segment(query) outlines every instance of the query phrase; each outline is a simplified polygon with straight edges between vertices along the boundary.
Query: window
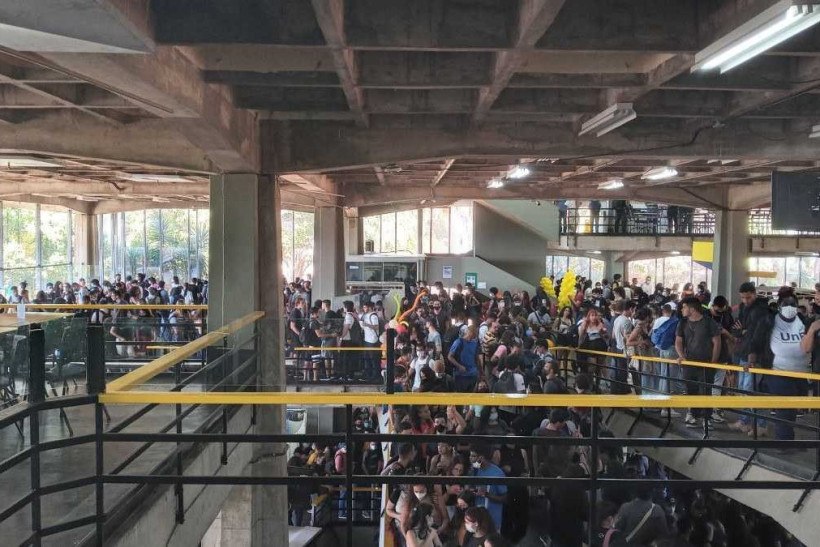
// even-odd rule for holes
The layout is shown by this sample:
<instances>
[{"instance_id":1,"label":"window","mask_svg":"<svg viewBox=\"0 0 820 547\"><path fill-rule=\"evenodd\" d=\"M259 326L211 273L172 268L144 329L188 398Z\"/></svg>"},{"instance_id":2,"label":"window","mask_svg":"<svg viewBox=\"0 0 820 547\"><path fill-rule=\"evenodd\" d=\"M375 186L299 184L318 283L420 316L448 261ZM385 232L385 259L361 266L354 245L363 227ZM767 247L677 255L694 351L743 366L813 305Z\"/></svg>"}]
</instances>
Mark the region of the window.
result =
<instances>
[{"instance_id":1,"label":"window","mask_svg":"<svg viewBox=\"0 0 820 547\"><path fill-rule=\"evenodd\" d=\"M685 283L692 283L696 285L704 280L710 286L712 274L712 270L704 267L697 263L692 261L691 256L680 255L653 259L630 261L627 270L629 279L636 278L643 283L646 276L650 276L653 283L661 283L666 287L671 288L677 284L679 291Z\"/></svg>"},{"instance_id":2,"label":"window","mask_svg":"<svg viewBox=\"0 0 820 547\"><path fill-rule=\"evenodd\" d=\"M314 227L314 214L287 210L281 210L282 255L282 275L288 280L292 280L298 277L303 279L313 275Z\"/></svg>"},{"instance_id":3,"label":"window","mask_svg":"<svg viewBox=\"0 0 820 547\"><path fill-rule=\"evenodd\" d=\"M467 254L473 249L473 214L472 205L430 208L377 215L361 218L365 253L406 255L425 254ZM420 229L422 241L418 241Z\"/></svg>"},{"instance_id":4,"label":"window","mask_svg":"<svg viewBox=\"0 0 820 547\"><path fill-rule=\"evenodd\" d=\"M560 279L567 271L571 270L578 276L584 277L595 282L602 280L604 276L604 261L583 256L552 255L546 257L546 276L554 275L556 279Z\"/></svg>"},{"instance_id":5,"label":"window","mask_svg":"<svg viewBox=\"0 0 820 547\"><path fill-rule=\"evenodd\" d=\"M777 286L795 283L800 289L812 290L814 286L820 279L820 258L816 257L754 257L750 258L750 270L760 272L772 272L772 276L750 278L757 284L762 284L768 286Z\"/></svg>"}]
</instances>

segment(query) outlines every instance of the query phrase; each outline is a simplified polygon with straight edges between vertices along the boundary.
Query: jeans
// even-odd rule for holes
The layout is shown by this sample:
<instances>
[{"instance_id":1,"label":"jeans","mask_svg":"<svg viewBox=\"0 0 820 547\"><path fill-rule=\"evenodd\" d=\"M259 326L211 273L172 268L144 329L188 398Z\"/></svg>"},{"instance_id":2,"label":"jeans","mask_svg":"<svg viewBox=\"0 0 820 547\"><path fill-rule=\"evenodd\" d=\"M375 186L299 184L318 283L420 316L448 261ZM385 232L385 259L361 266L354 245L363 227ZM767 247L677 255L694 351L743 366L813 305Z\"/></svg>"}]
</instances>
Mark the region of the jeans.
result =
<instances>
[{"instance_id":1,"label":"jeans","mask_svg":"<svg viewBox=\"0 0 820 547\"><path fill-rule=\"evenodd\" d=\"M738 378L738 389L747 392L752 392L756 391L756 385L759 389L759 382L760 378L749 372L740 372ZM738 421L749 426L752 420L752 413L755 412L760 416L761 416L763 411L759 409L755 411L751 409L745 409L750 413L739 415ZM767 425L766 419L759 417L757 419L757 424L758 428L765 428ZM739 359L737 364L742 366L747 364L747 360Z\"/></svg>"},{"instance_id":2,"label":"jeans","mask_svg":"<svg viewBox=\"0 0 820 547\"><path fill-rule=\"evenodd\" d=\"M685 366L684 371L684 377L686 381L686 391L687 395L707 395L707 384L711 384L714 380L714 369L707 369L691 366ZM691 408L690 411L693 417L698 418L702 416L707 417L711 415L711 409L703 408Z\"/></svg>"},{"instance_id":3,"label":"jeans","mask_svg":"<svg viewBox=\"0 0 820 547\"><path fill-rule=\"evenodd\" d=\"M684 393L686 389L685 383L681 381L683 377L683 367L676 363L672 364L666 364L667 368L667 375L669 379L667 382L667 389L673 393ZM659 350L659 357L666 359L674 360L678 358L678 355L674 347L671 348Z\"/></svg>"},{"instance_id":4,"label":"jeans","mask_svg":"<svg viewBox=\"0 0 820 547\"><path fill-rule=\"evenodd\" d=\"M718 396L722 394L722 387L724 383L726 375L726 370L721 369L717 369L715 372L713 386L711 393L714 396Z\"/></svg>"},{"instance_id":5,"label":"jeans","mask_svg":"<svg viewBox=\"0 0 820 547\"><path fill-rule=\"evenodd\" d=\"M380 356L378 352L374 351L364 351L362 357L364 372L364 378L370 380L376 379L380 377ZM379 342L371 343L365 342L363 346L371 348L377 348L380 346Z\"/></svg>"},{"instance_id":6,"label":"jeans","mask_svg":"<svg viewBox=\"0 0 820 547\"><path fill-rule=\"evenodd\" d=\"M628 383L629 376L628 361L627 357L614 357L614 368L612 371L610 392L614 394L621 394L630 393L631 389Z\"/></svg>"},{"instance_id":7,"label":"jeans","mask_svg":"<svg viewBox=\"0 0 820 547\"><path fill-rule=\"evenodd\" d=\"M807 382L803 379L799 379L775 376L768 376L766 381L769 390L771 394L786 396L803 396L807 395ZM775 438L778 440L793 440L795 437L793 424L777 421L774 426L775 432ZM795 421L797 413L795 409L777 409L774 414L779 420Z\"/></svg>"}]
</instances>

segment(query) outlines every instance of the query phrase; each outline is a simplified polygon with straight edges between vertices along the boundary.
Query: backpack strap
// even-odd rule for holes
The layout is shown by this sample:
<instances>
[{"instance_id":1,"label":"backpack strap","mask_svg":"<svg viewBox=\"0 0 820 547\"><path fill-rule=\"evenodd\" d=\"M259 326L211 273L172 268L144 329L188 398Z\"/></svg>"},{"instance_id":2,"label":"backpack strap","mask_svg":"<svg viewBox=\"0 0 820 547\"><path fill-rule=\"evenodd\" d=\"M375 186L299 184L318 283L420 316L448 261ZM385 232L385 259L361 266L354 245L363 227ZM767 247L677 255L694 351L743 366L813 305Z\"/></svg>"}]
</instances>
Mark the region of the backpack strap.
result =
<instances>
[{"instance_id":1,"label":"backpack strap","mask_svg":"<svg viewBox=\"0 0 820 547\"><path fill-rule=\"evenodd\" d=\"M602 547L609 547L610 545L611 538L617 530L616 528L612 527L610 527L607 531L605 535L603 540Z\"/></svg>"},{"instance_id":2,"label":"backpack strap","mask_svg":"<svg viewBox=\"0 0 820 547\"><path fill-rule=\"evenodd\" d=\"M650 517L655 507L655 503L652 503L649 509L635 527L625 539L628 544L634 537L642 528L646 523Z\"/></svg>"}]
</instances>

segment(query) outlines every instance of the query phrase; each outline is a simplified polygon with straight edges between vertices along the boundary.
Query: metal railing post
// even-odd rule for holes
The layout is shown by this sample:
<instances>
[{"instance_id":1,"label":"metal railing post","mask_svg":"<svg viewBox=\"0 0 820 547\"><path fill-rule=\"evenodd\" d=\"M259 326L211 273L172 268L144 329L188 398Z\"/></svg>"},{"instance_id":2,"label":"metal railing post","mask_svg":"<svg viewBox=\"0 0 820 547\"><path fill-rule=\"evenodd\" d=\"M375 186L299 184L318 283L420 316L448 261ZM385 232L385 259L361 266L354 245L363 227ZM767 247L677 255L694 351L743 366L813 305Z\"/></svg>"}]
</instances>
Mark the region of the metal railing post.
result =
<instances>
[{"instance_id":1,"label":"metal railing post","mask_svg":"<svg viewBox=\"0 0 820 547\"><path fill-rule=\"evenodd\" d=\"M588 545L593 545L596 534L598 530L597 515L597 488L598 472L599 450L598 440L599 420L599 408L593 407L591 411L590 455L590 469L589 511L588 526L589 532Z\"/></svg>"},{"instance_id":2,"label":"metal railing post","mask_svg":"<svg viewBox=\"0 0 820 547\"><path fill-rule=\"evenodd\" d=\"M346 504L346 546L353 547L353 451L352 431L353 425L353 406L349 404L345 406L346 418L345 430L346 464L345 468Z\"/></svg>"},{"instance_id":3,"label":"metal railing post","mask_svg":"<svg viewBox=\"0 0 820 547\"><path fill-rule=\"evenodd\" d=\"M40 416L37 405L45 400L45 340L44 331L38 327L31 327L29 333L29 402L34 408L30 415L29 421L30 429L29 433L31 450L30 463L30 481L31 491L33 495L30 506L31 512L31 527L32 533L31 544L37 547L41 544L42 516L41 508L40 453Z\"/></svg>"},{"instance_id":4,"label":"metal railing post","mask_svg":"<svg viewBox=\"0 0 820 547\"><path fill-rule=\"evenodd\" d=\"M90 396L105 392L105 346L103 325L98 323L90 323L87 327L87 353L86 370L87 392Z\"/></svg>"},{"instance_id":5,"label":"metal railing post","mask_svg":"<svg viewBox=\"0 0 820 547\"><path fill-rule=\"evenodd\" d=\"M184 491L182 482L178 480L174 484L174 491L176 499L176 507L175 516L177 524L183 524L185 519L184 510ZM183 473L182 448L180 442L176 442L176 460L175 465L177 477L181 477ZM178 435L182 433L182 404L175 404L176 432ZM177 363L174 367L175 383L178 387L181 381L181 363Z\"/></svg>"},{"instance_id":6,"label":"metal railing post","mask_svg":"<svg viewBox=\"0 0 820 547\"><path fill-rule=\"evenodd\" d=\"M104 471L103 417L103 405L97 401L95 404L95 482L96 520L95 524L96 534L96 546L101 547L104 545L104 525L105 521L104 492L104 483L103 479Z\"/></svg>"},{"instance_id":7,"label":"metal railing post","mask_svg":"<svg viewBox=\"0 0 820 547\"><path fill-rule=\"evenodd\" d=\"M395 394L395 349L396 329L387 329L385 334L386 354L385 377L385 390L387 394Z\"/></svg>"}]
</instances>

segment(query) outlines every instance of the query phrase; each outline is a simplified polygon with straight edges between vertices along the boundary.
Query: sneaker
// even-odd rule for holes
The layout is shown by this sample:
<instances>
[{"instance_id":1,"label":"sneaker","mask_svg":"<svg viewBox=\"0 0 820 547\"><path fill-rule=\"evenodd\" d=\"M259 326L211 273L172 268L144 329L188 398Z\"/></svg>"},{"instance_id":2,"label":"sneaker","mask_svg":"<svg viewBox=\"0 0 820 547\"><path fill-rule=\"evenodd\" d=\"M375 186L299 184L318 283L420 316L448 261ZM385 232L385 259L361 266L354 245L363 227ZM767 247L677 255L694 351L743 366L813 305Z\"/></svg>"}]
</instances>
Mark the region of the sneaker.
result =
<instances>
[{"instance_id":1,"label":"sneaker","mask_svg":"<svg viewBox=\"0 0 820 547\"><path fill-rule=\"evenodd\" d=\"M687 413L684 422L685 426L695 428L693 427L698 427L699 423L697 422L699 422L691 413Z\"/></svg>"},{"instance_id":2,"label":"sneaker","mask_svg":"<svg viewBox=\"0 0 820 547\"><path fill-rule=\"evenodd\" d=\"M725 419L721 414L717 412L713 412L710 417L710 421L717 424L725 423Z\"/></svg>"}]
</instances>

